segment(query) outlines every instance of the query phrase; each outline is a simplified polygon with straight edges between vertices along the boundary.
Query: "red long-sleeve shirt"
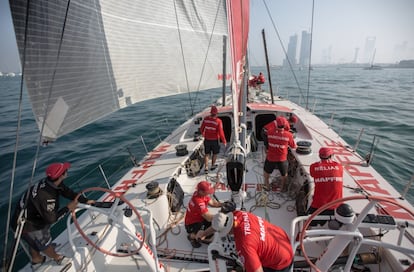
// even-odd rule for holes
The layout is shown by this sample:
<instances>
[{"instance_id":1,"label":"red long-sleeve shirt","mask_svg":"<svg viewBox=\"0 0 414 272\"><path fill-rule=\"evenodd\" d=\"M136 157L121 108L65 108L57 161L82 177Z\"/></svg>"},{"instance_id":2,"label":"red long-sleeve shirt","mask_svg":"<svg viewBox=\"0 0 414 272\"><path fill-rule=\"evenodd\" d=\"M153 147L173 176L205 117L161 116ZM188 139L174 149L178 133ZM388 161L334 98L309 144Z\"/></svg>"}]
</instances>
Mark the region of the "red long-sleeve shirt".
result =
<instances>
[{"instance_id":1,"label":"red long-sleeve shirt","mask_svg":"<svg viewBox=\"0 0 414 272\"><path fill-rule=\"evenodd\" d=\"M210 202L211 198L208 196L200 196L196 190L188 204L185 217L185 225L190 225L196 223L201 222L204 220L203 215L204 214L208 212L208 203Z\"/></svg>"},{"instance_id":2,"label":"red long-sleeve shirt","mask_svg":"<svg viewBox=\"0 0 414 272\"><path fill-rule=\"evenodd\" d=\"M203 136L206 140L216 140L221 139L221 141L225 144L226 144L226 140L221 119L216 117L210 116L208 116L204 118L204 119L200 129Z\"/></svg>"},{"instance_id":3,"label":"red long-sleeve shirt","mask_svg":"<svg viewBox=\"0 0 414 272\"><path fill-rule=\"evenodd\" d=\"M293 259L293 252L289 238L285 231L281 228L272 224L265 220L251 213L242 211L234 211L234 224L233 231L235 240L236 248L241 260L244 264L245 268L247 272L255 271L260 267L265 267L280 270L289 266Z\"/></svg>"},{"instance_id":4,"label":"red long-sleeve shirt","mask_svg":"<svg viewBox=\"0 0 414 272\"><path fill-rule=\"evenodd\" d=\"M296 144L293 138L292 133L283 129L275 129L267 131L268 145L267 160L273 162L279 162L287 160L288 149L289 145L292 148L296 148Z\"/></svg>"},{"instance_id":5,"label":"red long-sleeve shirt","mask_svg":"<svg viewBox=\"0 0 414 272\"><path fill-rule=\"evenodd\" d=\"M342 198L343 192L343 168L341 164L337 162L330 160L322 160L322 161L311 164L310 169L310 174L314 179L315 186L313 199L312 202L311 207L318 208L334 200ZM336 205L329 208L330 209L334 209L340 205L340 203Z\"/></svg>"}]
</instances>

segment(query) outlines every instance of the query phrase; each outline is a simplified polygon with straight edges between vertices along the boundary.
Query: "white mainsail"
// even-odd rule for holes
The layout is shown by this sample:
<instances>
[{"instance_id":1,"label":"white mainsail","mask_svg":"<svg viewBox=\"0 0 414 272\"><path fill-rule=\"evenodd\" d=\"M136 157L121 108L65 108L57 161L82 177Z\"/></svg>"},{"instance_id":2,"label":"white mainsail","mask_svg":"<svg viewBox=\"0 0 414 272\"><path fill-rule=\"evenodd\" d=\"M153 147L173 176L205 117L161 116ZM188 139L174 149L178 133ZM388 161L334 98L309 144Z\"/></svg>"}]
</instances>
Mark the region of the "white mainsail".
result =
<instances>
[{"instance_id":1,"label":"white mainsail","mask_svg":"<svg viewBox=\"0 0 414 272\"><path fill-rule=\"evenodd\" d=\"M225 1L110 1L106 0L84 1L77 0L67 1L18 0L10 2L17 41L25 75L26 85L38 125L41 130L44 119L46 121L42 136L49 139L55 139L119 109L144 100L181 93L218 87L222 85L223 36L227 36L227 23L225 7Z\"/></svg>"}]
</instances>

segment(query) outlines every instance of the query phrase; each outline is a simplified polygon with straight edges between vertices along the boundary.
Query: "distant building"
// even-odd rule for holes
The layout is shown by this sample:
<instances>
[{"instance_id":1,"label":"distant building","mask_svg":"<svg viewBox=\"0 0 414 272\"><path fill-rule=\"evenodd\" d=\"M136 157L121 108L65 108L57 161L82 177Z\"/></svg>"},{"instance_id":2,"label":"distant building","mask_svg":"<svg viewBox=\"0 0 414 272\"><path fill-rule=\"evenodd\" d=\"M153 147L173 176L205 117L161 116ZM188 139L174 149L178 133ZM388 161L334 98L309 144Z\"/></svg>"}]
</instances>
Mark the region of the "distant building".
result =
<instances>
[{"instance_id":1,"label":"distant building","mask_svg":"<svg viewBox=\"0 0 414 272\"><path fill-rule=\"evenodd\" d=\"M310 62L310 48L311 34L306 31L302 31L301 44L300 50L299 65L302 67L308 66Z\"/></svg>"},{"instance_id":2,"label":"distant building","mask_svg":"<svg viewBox=\"0 0 414 272\"><path fill-rule=\"evenodd\" d=\"M414 60L403 60L398 63L398 67L403 68L414 68Z\"/></svg>"},{"instance_id":3,"label":"distant building","mask_svg":"<svg viewBox=\"0 0 414 272\"><path fill-rule=\"evenodd\" d=\"M298 38L297 34L294 35L289 37L289 40L287 52L287 59L286 57L283 61L283 67L289 67L289 62L290 60L290 64L294 67L296 67L297 63L296 57L297 45Z\"/></svg>"},{"instance_id":4,"label":"distant building","mask_svg":"<svg viewBox=\"0 0 414 272\"><path fill-rule=\"evenodd\" d=\"M358 59L359 55L358 57L359 52L359 48L355 48L354 58L352 62L353 63L358 63L359 61Z\"/></svg>"},{"instance_id":5,"label":"distant building","mask_svg":"<svg viewBox=\"0 0 414 272\"><path fill-rule=\"evenodd\" d=\"M332 46L330 46L327 48L322 50L321 64L332 64Z\"/></svg>"},{"instance_id":6,"label":"distant building","mask_svg":"<svg viewBox=\"0 0 414 272\"><path fill-rule=\"evenodd\" d=\"M408 42L406 41L402 42L404 43L398 44L394 47L394 56L393 54L394 59L399 60L401 60L407 57L410 54L407 54L408 50Z\"/></svg>"},{"instance_id":7,"label":"distant building","mask_svg":"<svg viewBox=\"0 0 414 272\"><path fill-rule=\"evenodd\" d=\"M366 40L363 54L363 58L361 60L362 63L370 63L374 60L372 60L375 49L376 39L376 37L367 37Z\"/></svg>"}]
</instances>

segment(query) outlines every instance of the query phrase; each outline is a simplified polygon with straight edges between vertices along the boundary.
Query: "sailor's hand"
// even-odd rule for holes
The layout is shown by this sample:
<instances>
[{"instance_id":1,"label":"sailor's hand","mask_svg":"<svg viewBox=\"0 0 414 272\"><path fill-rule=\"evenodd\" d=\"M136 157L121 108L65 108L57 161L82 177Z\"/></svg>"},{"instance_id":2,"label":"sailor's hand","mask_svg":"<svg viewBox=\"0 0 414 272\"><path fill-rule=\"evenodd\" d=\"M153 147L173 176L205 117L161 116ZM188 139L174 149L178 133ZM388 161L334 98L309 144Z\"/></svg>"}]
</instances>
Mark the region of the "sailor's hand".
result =
<instances>
[{"instance_id":1,"label":"sailor's hand","mask_svg":"<svg viewBox=\"0 0 414 272\"><path fill-rule=\"evenodd\" d=\"M96 201L94 200L89 200L85 203L91 205L95 204Z\"/></svg>"},{"instance_id":2,"label":"sailor's hand","mask_svg":"<svg viewBox=\"0 0 414 272\"><path fill-rule=\"evenodd\" d=\"M76 200L72 200L74 201L69 202L67 206L67 208L70 210L68 211L72 211L75 210L78 204L78 201Z\"/></svg>"},{"instance_id":3,"label":"sailor's hand","mask_svg":"<svg viewBox=\"0 0 414 272\"><path fill-rule=\"evenodd\" d=\"M205 238L205 231L201 230L197 232L195 239L198 240L204 240Z\"/></svg>"}]
</instances>

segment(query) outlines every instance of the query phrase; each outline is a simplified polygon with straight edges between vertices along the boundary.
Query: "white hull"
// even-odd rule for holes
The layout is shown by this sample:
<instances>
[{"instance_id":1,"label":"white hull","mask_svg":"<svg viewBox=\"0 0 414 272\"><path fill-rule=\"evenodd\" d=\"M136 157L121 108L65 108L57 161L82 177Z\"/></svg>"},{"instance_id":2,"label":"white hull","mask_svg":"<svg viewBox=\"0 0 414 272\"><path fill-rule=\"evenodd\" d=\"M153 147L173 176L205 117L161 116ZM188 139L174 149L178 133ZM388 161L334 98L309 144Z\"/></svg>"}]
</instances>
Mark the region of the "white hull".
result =
<instances>
[{"instance_id":1,"label":"white hull","mask_svg":"<svg viewBox=\"0 0 414 272\"><path fill-rule=\"evenodd\" d=\"M140 213L146 226L147 246L141 253L128 257L115 257L103 254L87 244L74 225L70 226L70 238L66 229L55 241L58 252L71 257L72 266L66 271L155 271L155 251L159 257L160 269L164 268L168 271L209 271L215 268L214 262L209 264L208 246L204 244L199 248L193 249L187 239L187 234L184 227L184 207L178 212L171 212L167 194L169 183L174 177L184 190L184 206L186 206L199 181L207 180L215 184L217 198L221 201L230 200L233 194L227 186L226 171L226 160L228 156L222 145L218 160L219 167L207 175L203 174L203 170L194 177L188 175L190 168L186 167L186 162L192 153L203 147L202 140L194 141L194 134L201 124L195 121L207 115L209 111L204 111L182 125L153 150L140 162L140 166L131 168L113 187L113 191L122 194ZM319 160L317 152L321 146L331 145L335 150L335 160L343 162L344 168L344 197L371 195L382 197L399 198L399 193L370 166L366 165L365 159L352 150L334 131L317 117L290 101L277 99L275 105L265 104L248 104L250 109L247 114L247 122L251 124L251 132L257 135L258 115L275 113L282 114L281 110L285 109L294 113L299 119L295 141L307 141L311 143L312 153L303 155L293 151L294 161L289 162L292 175L289 179L290 185L288 192L282 193L277 190L267 193L260 191L263 180L263 165L265 158L263 142L257 140L257 148L248 141L245 180L246 193L243 204L245 208L279 226L283 227L291 237L292 244L297 247L298 228L291 225L295 220L303 222L297 217L296 204L299 189L305 180L311 181L309 174L309 164ZM90 239L95 240L102 236L101 247L113 252L127 248L120 245L128 241L127 236L109 225L106 216L93 211L84 213L79 219L80 225ZM400 208L386 204L381 204L385 211L398 222L410 222L411 226L401 236L398 228L392 228L383 237L371 239L396 244L401 237L400 246L409 250L414 248L413 215L413 207L405 200L397 201L411 210L411 214ZM414 254L409 251L409 256L374 245L366 245L359 248L359 253L366 253L371 256L378 254L382 260L380 264L365 265L373 271L404 271L410 265L404 265L400 260L414 261ZM310 256L317 257L326 249L329 241L307 242L306 248ZM146 185L152 181L158 182L164 194L155 199L148 199ZM128 218L122 215L122 211L118 217L135 232L142 233L139 222L135 216ZM361 213L368 200L357 200L349 203L356 213ZM368 235L379 234L378 225L373 224L360 229L361 233ZM50 262L40 267L37 271L61 271L63 266L56 266ZM186 144L188 155L177 157L175 146ZM231 118L231 107L222 107L219 112L219 118ZM225 256L235 249L232 243L223 242ZM265 93L256 95L256 100L269 101L269 97ZM297 265L304 259L297 250L295 260ZM151 227L156 235L156 248L152 244ZM100 200L112 201L111 195L105 194ZM277 180L277 170L272 175L272 180ZM31 265L27 265L22 271L29 271ZM306 198L311 202L312 192ZM148 253L149 261L142 259ZM345 252L345 256L351 253L349 248ZM153 219L150 225L149 210ZM133 245L130 250L137 249ZM375 213L374 209L368 213ZM238 208L242 207L239 201ZM69 240L73 241L72 247Z\"/></svg>"}]
</instances>

